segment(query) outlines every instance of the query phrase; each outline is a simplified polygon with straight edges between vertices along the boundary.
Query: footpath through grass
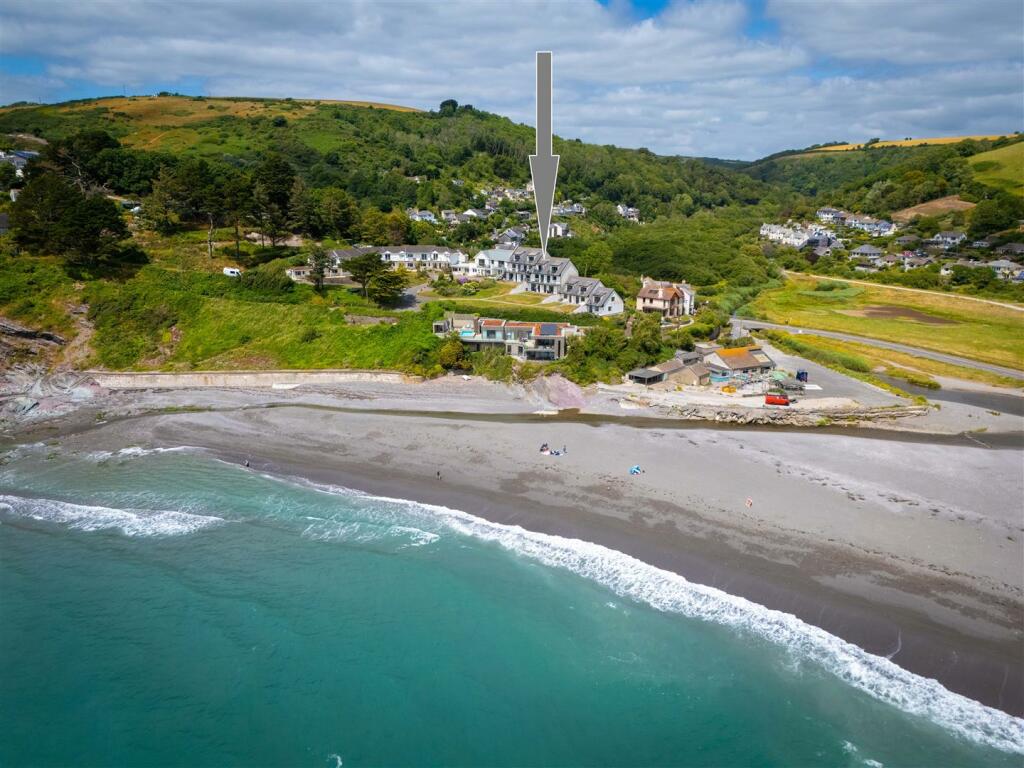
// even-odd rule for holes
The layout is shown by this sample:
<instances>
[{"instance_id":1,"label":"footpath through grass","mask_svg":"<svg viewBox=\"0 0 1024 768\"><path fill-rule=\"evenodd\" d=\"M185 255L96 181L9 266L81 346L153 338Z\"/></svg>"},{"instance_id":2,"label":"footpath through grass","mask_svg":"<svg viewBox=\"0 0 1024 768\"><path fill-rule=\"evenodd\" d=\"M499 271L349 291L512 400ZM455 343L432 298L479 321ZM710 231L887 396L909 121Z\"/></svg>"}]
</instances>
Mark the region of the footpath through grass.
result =
<instances>
[{"instance_id":1,"label":"footpath through grass","mask_svg":"<svg viewBox=\"0 0 1024 768\"><path fill-rule=\"evenodd\" d=\"M782 287L764 292L744 308L749 315L775 323L846 333L900 343L1017 369L1024 370L1024 313L1000 306L962 299L954 295L900 291L884 286L855 285L834 279L791 276Z\"/></svg>"}]
</instances>

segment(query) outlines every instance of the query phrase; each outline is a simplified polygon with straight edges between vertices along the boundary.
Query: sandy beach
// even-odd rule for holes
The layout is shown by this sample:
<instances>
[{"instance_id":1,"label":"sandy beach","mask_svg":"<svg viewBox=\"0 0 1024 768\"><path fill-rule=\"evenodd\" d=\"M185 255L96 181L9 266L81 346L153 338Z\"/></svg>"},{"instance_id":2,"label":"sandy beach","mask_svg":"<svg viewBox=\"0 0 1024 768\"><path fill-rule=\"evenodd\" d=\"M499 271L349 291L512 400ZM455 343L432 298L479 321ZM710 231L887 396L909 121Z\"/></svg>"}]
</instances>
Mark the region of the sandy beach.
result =
<instances>
[{"instance_id":1,"label":"sandy beach","mask_svg":"<svg viewBox=\"0 0 1024 768\"><path fill-rule=\"evenodd\" d=\"M792 614L975 699L1018 715L1024 713L1024 590L1023 448L1019 433L944 436L871 430L755 428L653 419L630 413L539 415L546 403L529 390L452 379L417 385L381 382L282 390L215 389L149 390L112 396L60 419L20 430L6 442L56 441L66 450L114 450L129 446L197 446L258 470L457 508L499 522L600 543L700 582ZM541 444L568 451L559 457L540 453ZM630 476L631 465L641 465L643 474Z\"/></svg>"}]
</instances>

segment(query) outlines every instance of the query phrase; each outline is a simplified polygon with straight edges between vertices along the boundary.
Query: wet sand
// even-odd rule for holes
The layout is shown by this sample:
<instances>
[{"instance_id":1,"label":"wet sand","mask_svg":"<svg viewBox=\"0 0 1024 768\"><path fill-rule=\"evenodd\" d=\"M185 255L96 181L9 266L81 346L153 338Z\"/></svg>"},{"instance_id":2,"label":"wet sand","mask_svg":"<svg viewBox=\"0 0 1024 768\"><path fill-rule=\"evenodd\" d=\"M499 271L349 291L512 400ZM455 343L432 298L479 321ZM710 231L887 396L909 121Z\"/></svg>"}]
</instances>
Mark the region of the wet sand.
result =
<instances>
[{"instance_id":1,"label":"wet sand","mask_svg":"<svg viewBox=\"0 0 1024 768\"><path fill-rule=\"evenodd\" d=\"M499 522L600 543L691 579L793 614L963 694L1018 715L1024 713L1024 602L1021 579L1024 568L1024 465L1020 434L927 436L871 430L755 429L588 415L539 416L531 412L537 404L514 393L468 386L449 397L430 390L389 391L352 388L332 393L218 391L154 393L126 399L124 410L79 416L23 433L20 439L48 437L73 450L182 445L201 446L230 461L250 461L254 469L456 508ZM542 442L569 452L559 458L538 453ZM640 463L645 473L631 478L627 467ZM144 413L163 404L175 412Z\"/></svg>"}]
</instances>

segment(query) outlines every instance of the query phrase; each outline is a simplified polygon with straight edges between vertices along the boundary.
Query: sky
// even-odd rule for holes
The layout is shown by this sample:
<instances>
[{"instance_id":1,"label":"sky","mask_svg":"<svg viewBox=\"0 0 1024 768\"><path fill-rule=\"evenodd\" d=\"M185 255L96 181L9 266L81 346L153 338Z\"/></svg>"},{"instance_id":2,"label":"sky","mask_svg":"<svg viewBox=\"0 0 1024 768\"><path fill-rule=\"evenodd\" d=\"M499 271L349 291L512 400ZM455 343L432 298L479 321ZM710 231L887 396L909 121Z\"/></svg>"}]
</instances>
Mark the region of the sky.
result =
<instances>
[{"instance_id":1,"label":"sky","mask_svg":"<svg viewBox=\"0 0 1024 768\"><path fill-rule=\"evenodd\" d=\"M506 0L429 2L187 1L0 0L0 104L23 100L51 102L96 96L176 91L187 94L369 100L430 109L449 98L532 125L534 121L534 51L553 51L553 131L563 137L674 154L752 159L782 150L832 141L1006 133L1024 129L1024 2L1017 0L573 0L537 3Z\"/></svg>"}]
</instances>

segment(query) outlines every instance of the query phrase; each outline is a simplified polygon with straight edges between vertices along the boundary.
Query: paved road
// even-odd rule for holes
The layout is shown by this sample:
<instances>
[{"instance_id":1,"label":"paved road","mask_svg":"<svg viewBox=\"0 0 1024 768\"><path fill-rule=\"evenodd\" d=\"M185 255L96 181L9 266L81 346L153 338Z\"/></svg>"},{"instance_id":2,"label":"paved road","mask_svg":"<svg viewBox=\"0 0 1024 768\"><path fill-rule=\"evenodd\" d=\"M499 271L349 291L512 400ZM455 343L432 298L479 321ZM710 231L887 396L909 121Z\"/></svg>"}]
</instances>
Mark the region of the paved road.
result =
<instances>
[{"instance_id":1,"label":"paved road","mask_svg":"<svg viewBox=\"0 0 1024 768\"><path fill-rule=\"evenodd\" d=\"M1018 379L1024 381L1024 371L1017 370L1000 366L902 344L849 334L787 325L776 324L735 316L731 318L734 323L741 323L745 328L778 330L793 333L807 333L829 338L860 343L907 353L920 357L990 372Z\"/></svg>"}]
</instances>

